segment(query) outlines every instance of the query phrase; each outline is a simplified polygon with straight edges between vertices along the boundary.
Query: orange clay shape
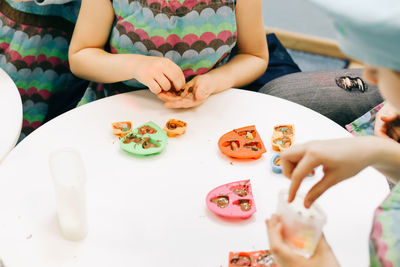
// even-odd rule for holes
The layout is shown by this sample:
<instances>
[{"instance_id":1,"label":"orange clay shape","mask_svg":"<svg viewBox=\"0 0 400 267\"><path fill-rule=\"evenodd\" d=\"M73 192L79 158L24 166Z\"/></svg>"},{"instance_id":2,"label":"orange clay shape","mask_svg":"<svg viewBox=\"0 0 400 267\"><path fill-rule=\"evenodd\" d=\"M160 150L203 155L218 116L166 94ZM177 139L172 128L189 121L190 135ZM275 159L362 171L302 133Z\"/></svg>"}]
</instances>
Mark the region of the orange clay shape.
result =
<instances>
[{"instance_id":1,"label":"orange clay shape","mask_svg":"<svg viewBox=\"0 0 400 267\"><path fill-rule=\"evenodd\" d=\"M281 138L273 138L272 141L272 146L273 150L278 152L282 152L290 147L293 143L293 139L289 137L283 137Z\"/></svg>"},{"instance_id":2,"label":"orange clay shape","mask_svg":"<svg viewBox=\"0 0 400 267\"><path fill-rule=\"evenodd\" d=\"M112 123L113 130L113 134L119 137L120 138L124 137L126 135L132 130L132 126L131 122L125 121L123 122L118 122Z\"/></svg>"},{"instance_id":3,"label":"orange clay shape","mask_svg":"<svg viewBox=\"0 0 400 267\"><path fill-rule=\"evenodd\" d=\"M278 125L274 127L274 130L272 136L272 147L274 151L276 151L281 152L290 147L293 143L295 134L294 125Z\"/></svg>"},{"instance_id":4,"label":"orange clay shape","mask_svg":"<svg viewBox=\"0 0 400 267\"><path fill-rule=\"evenodd\" d=\"M219 140L218 145L222 153L229 156L234 158L249 159L257 159L261 157L266 151L265 147L254 125L236 129L223 135Z\"/></svg>"},{"instance_id":5,"label":"orange clay shape","mask_svg":"<svg viewBox=\"0 0 400 267\"><path fill-rule=\"evenodd\" d=\"M170 119L166 124L163 130L167 133L168 137L174 137L185 134L187 123L183 121L172 119Z\"/></svg>"}]
</instances>

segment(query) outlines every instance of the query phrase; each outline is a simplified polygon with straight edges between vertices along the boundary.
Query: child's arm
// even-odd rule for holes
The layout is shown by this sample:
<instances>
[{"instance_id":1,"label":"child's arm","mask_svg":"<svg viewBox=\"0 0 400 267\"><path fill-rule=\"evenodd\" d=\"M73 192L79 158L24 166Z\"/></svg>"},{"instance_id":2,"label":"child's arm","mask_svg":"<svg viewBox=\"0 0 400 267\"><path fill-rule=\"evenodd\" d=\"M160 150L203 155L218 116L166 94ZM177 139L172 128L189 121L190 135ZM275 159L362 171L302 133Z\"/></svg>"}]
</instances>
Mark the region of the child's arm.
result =
<instances>
[{"instance_id":1,"label":"child's arm","mask_svg":"<svg viewBox=\"0 0 400 267\"><path fill-rule=\"evenodd\" d=\"M323 166L324 176L308 193L305 199L305 206L308 207L323 193L332 186L355 175L368 166L374 167L396 183L400 180L400 146L387 139L386 139L371 136L323 141L315 141L305 144L296 146L282 153L281 157L282 161L284 175L288 177L292 180L289 192L289 201L293 200L298 189L303 179L315 168L321 165Z\"/></svg>"},{"instance_id":2,"label":"child's arm","mask_svg":"<svg viewBox=\"0 0 400 267\"><path fill-rule=\"evenodd\" d=\"M81 8L69 50L69 59L71 70L77 76L93 81L104 83L111 83L129 80L134 78L143 84L149 87L152 92L158 93L162 90L168 91L173 85L177 90L182 89L185 83L185 79L182 70L174 63L168 59L149 56L130 54L111 54L104 51L104 47L109 38L110 32L114 18L114 11L110 0L82 0Z\"/></svg>"},{"instance_id":3,"label":"child's arm","mask_svg":"<svg viewBox=\"0 0 400 267\"><path fill-rule=\"evenodd\" d=\"M171 100L167 101L166 106L172 108L186 108L196 106L202 103L212 94L218 93L227 89L234 87L240 87L251 83L263 74L267 68L269 57L262 14L262 0L237 0L236 10L237 32L238 39L237 44L239 52L231 61L224 65L214 69L205 74L194 77L187 85L193 88L193 97L175 101Z\"/></svg>"},{"instance_id":4,"label":"child's arm","mask_svg":"<svg viewBox=\"0 0 400 267\"><path fill-rule=\"evenodd\" d=\"M264 73L267 67L269 58L267 42L266 41L265 30L262 15L262 0L237 0L236 10L237 32L238 39L237 44L239 50L238 55L225 65L211 71L207 74L214 76L216 81L218 81L218 86L215 92L216 93L232 87L240 87L248 84L254 81Z\"/></svg>"}]
</instances>

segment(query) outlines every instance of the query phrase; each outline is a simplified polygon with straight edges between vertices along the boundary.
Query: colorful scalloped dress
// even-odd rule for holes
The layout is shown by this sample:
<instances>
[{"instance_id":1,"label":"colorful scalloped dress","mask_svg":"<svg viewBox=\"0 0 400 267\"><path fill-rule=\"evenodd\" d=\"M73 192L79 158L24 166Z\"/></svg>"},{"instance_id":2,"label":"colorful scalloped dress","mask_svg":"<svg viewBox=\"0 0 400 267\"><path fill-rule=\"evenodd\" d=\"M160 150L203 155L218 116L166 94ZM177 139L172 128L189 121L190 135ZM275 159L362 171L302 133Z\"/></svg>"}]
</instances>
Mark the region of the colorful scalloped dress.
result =
<instances>
[{"instance_id":1,"label":"colorful scalloped dress","mask_svg":"<svg viewBox=\"0 0 400 267\"><path fill-rule=\"evenodd\" d=\"M23 107L23 123L20 141L47 120L75 106L87 87L87 83L75 77L70 71L68 61L68 49L74 26L80 7L80 1L74 1L69 4L40 6L33 2L14 2L10 0L0 0L0 68L6 71L16 84L22 99ZM74 94L77 100L73 103Z\"/></svg>"},{"instance_id":2,"label":"colorful scalloped dress","mask_svg":"<svg viewBox=\"0 0 400 267\"><path fill-rule=\"evenodd\" d=\"M371 267L393 267L400 266L400 182L392 189L391 193L375 212L373 226L370 237L370 263Z\"/></svg>"},{"instance_id":3,"label":"colorful scalloped dress","mask_svg":"<svg viewBox=\"0 0 400 267\"><path fill-rule=\"evenodd\" d=\"M111 53L126 54L136 54L168 58L178 65L182 69L187 81L197 75L203 74L216 67L226 63L230 53L237 41L237 32L235 11L236 0L113 0L113 6L116 18L111 34L110 41ZM120 83L104 85L92 85L86 92L80 104L84 104L97 98L146 87L134 79Z\"/></svg>"}]
</instances>

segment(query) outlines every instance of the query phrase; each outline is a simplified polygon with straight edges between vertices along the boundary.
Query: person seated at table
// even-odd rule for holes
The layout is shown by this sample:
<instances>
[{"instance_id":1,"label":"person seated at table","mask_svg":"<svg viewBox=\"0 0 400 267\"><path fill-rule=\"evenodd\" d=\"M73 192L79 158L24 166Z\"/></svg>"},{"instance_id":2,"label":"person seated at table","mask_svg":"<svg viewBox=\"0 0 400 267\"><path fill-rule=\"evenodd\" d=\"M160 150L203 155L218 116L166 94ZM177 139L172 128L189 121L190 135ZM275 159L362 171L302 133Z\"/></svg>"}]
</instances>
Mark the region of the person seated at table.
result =
<instances>
[{"instance_id":1,"label":"person seated at table","mask_svg":"<svg viewBox=\"0 0 400 267\"><path fill-rule=\"evenodd\" d=\"M153 93L166 102L165 106L172 108L186 108L196 106L202 103L211 95L233 87L246 86L266 72L269 57L262 16L262 0L217 0L179 1L155 0L82 0L82 5L70 47L70 62L72 71L78 76L99 83L117 83L109 87L105 95L148 87ZM228 62L230 53L237 43L239 53ZM187 87L189 93L182 97L175 95ZM108 40L111 52L107 52Z\"/></svg>"},{"instance_id":2,"label":"person seated at table","mask_svg":"<svg viewBox=\"0 0 400 267\"><path fill-rule=\"evenodd\" d=\"M2 0L0 4L0 66L12 79L16 85L22 98L23 108L23 121L22 130L19 141L36 129L46 121L75 106L78 100L82 97L84 90L87 86L87 82L77 78L71 73L68 63L68 49L74 26L79 10L80 2L68 0L48 0L22 1Z\"/></svg>"},{"instance_id":3,"label":"person seated at table","mask_svg":"<svg viewBox=\"0 0 400 267\"><path fill-rule=\"evenodd\" d=\"M355 175L368 166L372 166L382 173L396 184L387 198L376 210L370 237L370 266L400 266L400 145L396 140L371 136L325 141L314 141L301 145L294 146L283 153L281 157L283 172L291 181L289 192L289 201L293 201L300 184L315 167L323 165L324 177L308 192L304 204L308 208L323 193L332 186ZM364 76L367 81L378 86L383 97L398 117L400 110L400 12L398 0L389 0L375 1L371 0L355 1L311 0L329 13L335 20L339 35L339 42L342 50L349 55L368 64L364 71ZM288 245L283 241L282 232L282 223L279 216L274 215L267 223L270 247L280 267L291 266L339 266L334 254L324 238L322 238L313 256L307 259L293 253Z\"/></svg>"}]
</instances>

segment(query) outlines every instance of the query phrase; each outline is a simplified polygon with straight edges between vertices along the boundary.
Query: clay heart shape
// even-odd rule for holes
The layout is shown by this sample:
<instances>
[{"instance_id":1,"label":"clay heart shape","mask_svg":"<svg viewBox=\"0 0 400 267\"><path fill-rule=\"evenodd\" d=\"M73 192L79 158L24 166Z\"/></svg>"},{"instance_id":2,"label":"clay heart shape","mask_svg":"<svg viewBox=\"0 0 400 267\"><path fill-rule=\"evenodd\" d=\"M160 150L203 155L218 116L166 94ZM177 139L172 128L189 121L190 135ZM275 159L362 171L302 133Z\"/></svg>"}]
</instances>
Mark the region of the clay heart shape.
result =
<instances>
[{"instance_id":1,"label":"clay heart shape","mask_svg":"<svg viewBox=\"0 0 400 267\"><path fill-rule=\"evenodd\" d=\"M219 139L218 146L222 153L226 155L234 158L249 159L257 159L261 157L266 151L265 147L254 125L251 126L243 127L232 131L225 134Z\"/></svg>"},{"instance_id":2,"label":"clay heart shape","mask_svg":"<svg viewBox=\"0 0 400 267\"><path fill-rule=\"evenodd\" d=\"M270 251L268 250L260 250L262 251L246 252L235 252L237 253L231 252L229 254L229 267L245 266L254 267L278 267L278 266L275 262Z\"/></svg>"},{"instance_id":3,"label":"clay heart shape","mask_svg":"<svg viewBox=\"0 0 400 267\"><path fill-rule=\"evenodd\" d=\"M156 154L159 153L166 147L168 138L166 134L159 126L154 123L150 121L143 125L133 130L120 140L120 145L121 149L131 154L143 156Z\"/></svg>"},{"instance_id":4,"label":"clay heart shape","mask_svg":"<svg viewBox=\"0 0 400 267\"><path fill-rule=\"evenodd\" d=\"M252 214L256 211L250 180L245 180L241 181L235 182L223 185L216 188L209 193L206 198L206 204L209 209L216 214L220 216L235 219L246 219L252 216Z\"/></svg>"}]
</instances>

